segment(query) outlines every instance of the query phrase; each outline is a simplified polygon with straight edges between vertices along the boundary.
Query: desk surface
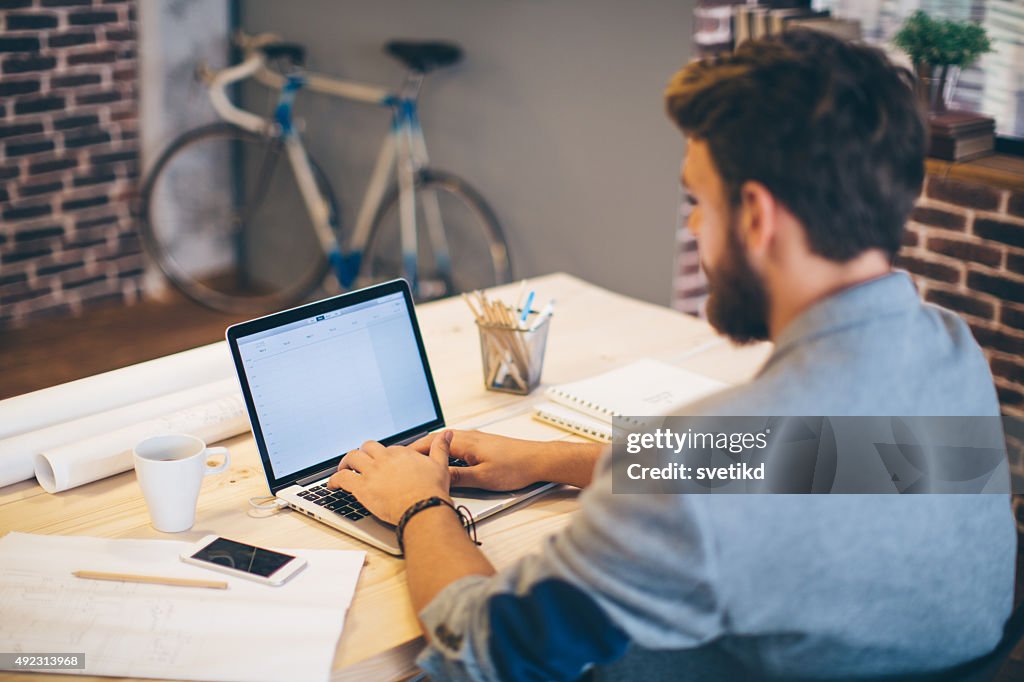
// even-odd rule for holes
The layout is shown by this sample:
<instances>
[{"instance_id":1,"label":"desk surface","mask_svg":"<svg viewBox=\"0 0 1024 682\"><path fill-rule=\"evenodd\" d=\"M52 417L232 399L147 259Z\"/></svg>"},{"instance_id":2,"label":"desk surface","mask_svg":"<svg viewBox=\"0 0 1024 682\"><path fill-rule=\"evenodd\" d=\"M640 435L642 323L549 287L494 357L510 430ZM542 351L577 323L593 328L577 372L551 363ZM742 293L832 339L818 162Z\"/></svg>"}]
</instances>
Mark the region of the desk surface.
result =
<instances>
[{"instance_id":1,"label":"desk surface","mask_svg":"<svg viewBox=\"0 0 1024 682\"><path fill-rule=\"evenodd\" d=\"M367 558L336 654L332 680L392 679L412 673L414 657L422 646L418 623L407 596L403 562L297 513L286 511L262 518L249 514L248 498L268 493L253 439L250 434L226 441L233 463L226 474L205 478L199 501L196 524L190 532L163 535L153 529L132 471L55 495L47 494L32 480L0 489L0 535L10 531L52 534L193 540L215 533L265 546L367 550ZM543 379L545 386L575 380L645 357L657 358L733 384L747 379L765 359L768 344L737 349L718 338L706 323L682 314L606 291L567 275L557 274L531 280L542 301L551 296L559 301L548 340ZM447 423L456 428L479 427L506 435L543 440L573 438L530 417L530 406L540 398L541 388L528 398L490 392L483 389L478 339L472 318L463 301L452 299L418 306L419 320ZM478 529L483 551L499 569L536 547L544 537L562 527L575 506L576 490L563 487L512 512L483 521ZM69 679L58 675L0 673L3 679ZM505 298L515 297L515 287L504 288Z\"/></svg>"}]
</instances>

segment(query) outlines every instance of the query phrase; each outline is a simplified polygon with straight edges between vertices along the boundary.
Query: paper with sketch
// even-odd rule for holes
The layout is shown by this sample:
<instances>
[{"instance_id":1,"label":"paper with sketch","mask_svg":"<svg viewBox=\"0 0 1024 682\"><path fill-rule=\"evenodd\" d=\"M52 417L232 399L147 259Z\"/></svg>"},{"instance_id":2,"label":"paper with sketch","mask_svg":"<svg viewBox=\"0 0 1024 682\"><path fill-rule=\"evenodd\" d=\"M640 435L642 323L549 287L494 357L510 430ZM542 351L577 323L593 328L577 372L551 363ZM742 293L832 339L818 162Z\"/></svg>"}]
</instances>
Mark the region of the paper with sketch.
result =
<instances>
[{"instance_id":1,"label":"paper with sketch","mask_svg":"<svg viewBox=\"0 0 1024 682\"><path fill-rule=\"evenodd\" d=\"M48 492L55 493L132 469L134 465L132 449L138 442L150 436L168 433L188 433L211 443L246 432L250 427L242 395L235 389L234 394L223 396L123 427L116 430L44 450L34 456L35 475L41 487Z\"/></svg>"},{"instance_id":2,"label":"paper with sketch","mask_svg":"<svg viewBox=\"0 0 1024 682\"><path fill-rule=\"evenodd\" d=\"M329 550L281 550L307 558L308 566L283 587L272 587L185 564L178 557L190 542L51 536L9 533L0 540L0 651L21 653L54 651L84 653L85 669L78 674L171 679L262 682L286 680L322 682L328 680L336 648L366 552ZM70 575L75 569L194 578L222 578L230 584L227 590L85 580Z\"/></svg>"},{"instance_id":3,"label":"paper with sketch","mask_svg":"<svg viewBox=\"0 0 1024 682\"><path fill-rule=\"evenodd\" d=\"M30 478L35 474L34 463L36 455L43 451L110 432L183 409L231 395L239 395L238 385L236 379L225 379L113 409L46 427L0 440L0 486Z\"/></svg>"}]
</instances>

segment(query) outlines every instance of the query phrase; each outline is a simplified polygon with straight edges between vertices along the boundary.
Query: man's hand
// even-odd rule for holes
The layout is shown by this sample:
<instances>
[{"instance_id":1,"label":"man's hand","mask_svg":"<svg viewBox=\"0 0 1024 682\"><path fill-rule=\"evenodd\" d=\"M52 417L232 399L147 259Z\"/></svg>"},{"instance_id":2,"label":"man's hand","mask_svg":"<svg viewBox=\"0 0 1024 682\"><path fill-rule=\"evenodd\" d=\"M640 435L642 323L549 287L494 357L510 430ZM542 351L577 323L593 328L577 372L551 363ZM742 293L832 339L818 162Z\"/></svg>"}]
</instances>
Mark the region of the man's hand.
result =
<instances>
[{"instance_id":1,"label":"man's hand","mask_svg":"<svg viewBox=\"0 0 1024 682\"><path fill-rule=\"evenodd\" d=\"M451 456L467 461L468 467L449 467L451 487L472 487L498 491L516 490L541 480L537 460L544 443L510 438L476 431L455 431L450 446ZM426 455L431 449L434 435L429 435L412 443L410 447Z\"/></svg>"},{"instance_id":2,"label":"man's hand","mask_svg":"<svg viewBox=\"0 0 1024 682\"><path fill-rule=\"evenodd\" d=\"M555 441L534 441L517 439L475 431L455 431L450 447L451 455L468 463L469 467L450 467L451 487L471 487L497 491L516 490L540 481L548 481L585 487L590 481L595 463L602 450L600 445L570 443ZM433 434L413 442L410 447L424 454L432 451Z\"/></svg>"},{"instance_id":3,"label":"man's hand","mask_svg":"<svg viewBox=\"0 0 1024 682\"><path fill-rule=\"evenodd\" d=\"M375 441L367 441L361 447L346 454L339 464L338 471L332 475L327 484L328 488L342 488L350 492L376 517L388 523L397 524L404 512L416 502L434 496L449 499L449 481L448 462L452 431L444 431L416 442L427 442L426 447L419 450L401 446L386 447Z\"/></svg>"}]
</instances>

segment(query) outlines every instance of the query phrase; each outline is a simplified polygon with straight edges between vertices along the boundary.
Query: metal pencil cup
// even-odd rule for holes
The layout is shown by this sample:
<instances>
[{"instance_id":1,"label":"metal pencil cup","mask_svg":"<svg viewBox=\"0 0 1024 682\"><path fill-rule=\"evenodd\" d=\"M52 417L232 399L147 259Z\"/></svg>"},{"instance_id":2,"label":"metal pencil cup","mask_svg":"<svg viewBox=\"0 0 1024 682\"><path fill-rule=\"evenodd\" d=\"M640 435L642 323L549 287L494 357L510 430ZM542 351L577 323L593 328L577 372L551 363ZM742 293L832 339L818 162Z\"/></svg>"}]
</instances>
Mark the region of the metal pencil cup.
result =
<instances>
[{"instance_id":1,"label":"metal pencil cup","mask_svg":"<svg viewBox=\"0 0 1024 682\"><path fill-rule=\"evenodd\" d=\"M528 394L539 384L542 372L548 332L551 316L547 315L535 328L519 329L498 325L478 323L485 389L524 395Z\"/></svg>"}]
</instances>

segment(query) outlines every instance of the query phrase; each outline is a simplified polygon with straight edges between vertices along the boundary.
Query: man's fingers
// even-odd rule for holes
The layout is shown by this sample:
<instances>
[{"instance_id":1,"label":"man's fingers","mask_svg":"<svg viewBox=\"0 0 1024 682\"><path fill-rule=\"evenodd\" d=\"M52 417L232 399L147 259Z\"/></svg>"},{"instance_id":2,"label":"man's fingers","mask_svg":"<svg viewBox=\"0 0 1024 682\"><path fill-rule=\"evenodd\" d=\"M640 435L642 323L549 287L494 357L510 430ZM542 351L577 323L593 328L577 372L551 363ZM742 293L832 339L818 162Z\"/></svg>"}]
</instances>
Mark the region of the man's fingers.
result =
<instances>
[{"instance_id":1,"label":"man's fingers","mask_svg":"<svg viewBox=\"0 0 1024 682\"><path fill-rule=\"evenodd\" d=\"M346 454L339 463L339 471L346 470L353 470L357 472L361 472L372 463L372 458L364 450L354 450Z\"/></svg>"},{"instance_id":2,"label":"man's fingers","mask_svg":"<svg viewBox=\"0 0 1024 682\"><path fill-rule=\"evenodd\" d=\"M428 434L418 439L409 445L409 447L425 455L429 454L432 443L436 436L435 434Z\"/></svg>"},{"instance_id":3,"label":"man's fingers","mask_svg":"<svg viewBox=\"0 0 1024 682\"><path fill-rule=\"evenodd\" d=\"M450 453L450 444L453 437L453 432L449 430L445 430L435 436L430 448L429 455L435 462L441 466L447 467Z\"/></svg>"},{"instance_id":4,"label":"man's fingers","mask_svg":"<svg viewBox=\"0 0 1024 682\"><path fill-rule=\"evenodd\" d=\"M329 488L341 488L358 496L358 490L360 490L363 482L360 475L351 469L344 469L338 471L330 477L327 484Z\"/></svg>"},{"instance_id":5,"label":"man's fingers","mask_svg":"<svg viewBox=\"0 0 1024 682\"><path fill-rule=\"evenodd\" d=\"M372 457L374 457L383 454L387 448L377 441L366 441L361 445L360 449Z\"/></svg>"},{"instance_id":6,"label":"man's fingers","mask_svg":"<svg viewBox=\"0 0 1024 682\"><path fill-rule=\"evenodd\" d=\"M475 467L449 467L450 479L450 487L484 487L481 483L479 475L479 470Z\"/></svg>"},{"instance_id":7,"label":"man's fingers","mask_svg":"<svg viewBox=\"0 0 1024 682\"><path fill-rule=\"evenodd\" d=\"M451 455L457 457L462 457L460 450L465 449L471 440L470 436L471 432L465 431L459 431L448 429L453 435L449 450ZM443 434L444 432L425 435L412 443L408 446L414 449L425 455L429 454L430 449L436 437Z\"/></svg>"}]
</instances>

